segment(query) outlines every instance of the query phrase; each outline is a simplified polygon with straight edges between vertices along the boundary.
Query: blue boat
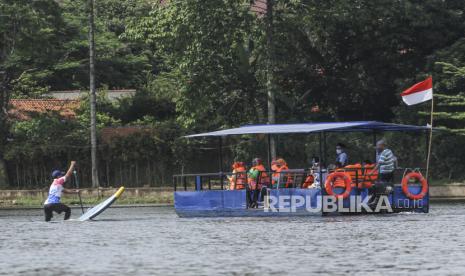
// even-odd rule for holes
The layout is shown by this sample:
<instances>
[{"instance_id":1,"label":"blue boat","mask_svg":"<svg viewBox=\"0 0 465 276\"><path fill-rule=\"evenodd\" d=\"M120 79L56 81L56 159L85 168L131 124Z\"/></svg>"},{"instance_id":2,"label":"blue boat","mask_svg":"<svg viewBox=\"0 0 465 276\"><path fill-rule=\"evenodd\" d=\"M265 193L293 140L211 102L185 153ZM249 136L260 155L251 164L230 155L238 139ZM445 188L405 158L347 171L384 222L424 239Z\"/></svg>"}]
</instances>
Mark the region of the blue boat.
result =
<instances>
[{"instance_id":1,"label":"blue boat","mask_svg":"<svg viewBox=\"0 0 465 276\"><path fill-rule=\"evenodd\" d=\"M361 169L326 170L323 165L316 171L301 169L287 170L279 173L278 183L262 185L267 188L261 190L257 188L253 190L247 185L245 189L235 189L230 187L231 179L237 179L237 175L223 172L222 163L222 142L224 137L234 135L246 135L255 134L268 135L268 164L271 164L270 135L299 134L309 134L314 133L318 134L320 164L327 164L324 158L326 151L326 134L331 133L357 132L372 133L374 143L379 133L392 131L401 132L427 132L432 131L430 127L386 123L373 121L362 121L360 122L339 122L261 125L251 125L185 136L190 139L198 137L210 137L218 139L220 172L216 173L190 174L173 175L175 211L181 217L243 217L316 216L352 214L365 214L411 212L429 213L429 191L427 177L423 177L424 170L419 168L397 168L394 174L394 179L387 183L375 180L373 184L368 185L367 174ZM336 177L342 174L351 175L345 183L345 187L335 187L330 180ZM264 198L262 205L250 207L250 197L258 192ZM311 187L305 186L307 179L311 175L318 179ZM269 170L261 173L269 176L277 173Z\"/></svg>"}]
</instances>

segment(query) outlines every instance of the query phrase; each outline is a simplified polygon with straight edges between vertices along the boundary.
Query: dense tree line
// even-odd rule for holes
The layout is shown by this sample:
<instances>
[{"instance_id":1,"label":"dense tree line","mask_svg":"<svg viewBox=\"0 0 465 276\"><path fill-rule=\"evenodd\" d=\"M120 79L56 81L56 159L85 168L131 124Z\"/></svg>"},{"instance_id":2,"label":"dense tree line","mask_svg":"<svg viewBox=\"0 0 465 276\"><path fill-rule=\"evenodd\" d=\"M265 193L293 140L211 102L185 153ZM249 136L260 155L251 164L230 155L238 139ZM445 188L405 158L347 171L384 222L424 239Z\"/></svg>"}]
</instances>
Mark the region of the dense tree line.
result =
<instances>
[{"instance_id":1,"label":"dense tree line","mask_svg":"<svg viewBox=\"0 0 465 276\"><path fill-rule=\"evenodd\" d=\"M465 127L465 8L459 0L408 0L402 1L374 0L275 0L272 29L272 44L267 44L265 14L252 12L253 0L188 1L99 0L96 7L97 85L102 91L108 88L135 88L139 91L134 98L113 103L105 102L102 97L99 104L99 126L141 125L156 130L145 134L149 139L129 138L100 151L101 159L110 163L130 160L159 158L164 167L156 170L170 173L186 169L212 170L211 163L202 167L188 167L201 154L212 157L208 150L210 141L187 141L179 138L184 134L252 123L265 123L267 111L266 76L271 73L279 123L315 121L374 120L425 125L428 119L428 104L411 107L402 106L399 94L405 88L429 75L433 75L437 102L435 115L437 124L452 131L435 134L433 152L433 177L439 179L462 180L465 176L463 131ZM8 100L13 97L46 97L49 90L88 89L87 7L84 1L60 0L0 0L0 106L0 160L7 160L9 164L23 160L40 160L56 155L58 160L71 153L86 158L88 140L86 100L76 121L65 123L52 116L39 116L28 122L7 122ZM286 154L291 164L300 165L305 163L311 154L312 142L293 142L282 137L280 154ZM247 159L256 154L252 139L229 141L227 156ZM271 53L273 71L267 71L267 53ZM407 161L416 161L405 153L399 153ZM398 144L403 138L393 137ZM57 142L49 136L61 137Z\"/></svg>"}]
</instances>

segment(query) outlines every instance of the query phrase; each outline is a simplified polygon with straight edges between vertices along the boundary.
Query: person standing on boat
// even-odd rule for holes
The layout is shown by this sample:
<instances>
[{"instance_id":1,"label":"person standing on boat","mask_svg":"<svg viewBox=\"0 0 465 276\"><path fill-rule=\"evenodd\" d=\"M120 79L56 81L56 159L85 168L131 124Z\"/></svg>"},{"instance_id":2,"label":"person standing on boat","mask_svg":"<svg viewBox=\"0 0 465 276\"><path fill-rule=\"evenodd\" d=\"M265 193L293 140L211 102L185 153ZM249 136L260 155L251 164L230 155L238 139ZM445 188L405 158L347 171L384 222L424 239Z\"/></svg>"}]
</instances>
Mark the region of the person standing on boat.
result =
<instances>
[{"instance_id":1,"label":"person standing on boat","mask_svg":"<svg viewBox=\"0 0 465 276\"><path fill-rule=\"evenodd\" d=\"M348 166L348 156L346 152L345 151L345 145L341 143L338 143L336 146L336 158L335 162L338 163L338 162L340 163L342 167L345 167L347 164Z\"/></svg>"},{"instance_id":2,"label":"person standing on boat","mask_svg":"<svg viewBox=\"0 0 465 276\"><path fill-rule=\"evenodd\" d=\"M377 153L376 160L376 165L374 169L370 174L371 176L376 170L378 173L378 180L385 182L391 182L393 178L393 174L396 167L397 159L391 150L386 147L386 143L384 139L377 141L376 148Z\"/></svg>"},{"instance_id":3,"label":"person standing on boat","mask_svg":"<svg viewBox=\"0 0 465 276\"><path fill-rule=\"evenodd\" d=\"M247 175L248 182L247 201L250 208L258 208L258 201L259 195L261 192L262 196L261 197L263 202L264 195L266 192L266 187L269 183L269 177L266 172L266 170L260 158L254 158L252 162L252 166Z\"/></svg>"},{"instance_id":4,"label":"person standing on boat","mask_svg":"<svg viewBox=\"0 0 465 276\"><path fill-rule=\"evenodd\" d=\"M232 166L233 169L232 174L230 177L228 177L230 184L230 190L236 190L245 189L246 179L247 179L246 172L246 167L244 163L245 162L235 162Z\"/></svg>"},{"instance_id":5,"label":"person standing on boat","mask_svg":"<svg viewBox=\"0 0 465 276\"><path fill-rule=\"evenodd\" d=\"M49 189L48 197L44 203L45 221L50 221L53 216L53 212L60 214L63 212L65 212L64 220L68 220L71 215L71 209L66 205L60 202L62 193L78 193L78 190L70 190L64 188L64 184L69 180L72 175L76 162L72 160L70 166L66 174L58 170L53 170L52 175L53 181Z\"/></svg>"}]
</instances>

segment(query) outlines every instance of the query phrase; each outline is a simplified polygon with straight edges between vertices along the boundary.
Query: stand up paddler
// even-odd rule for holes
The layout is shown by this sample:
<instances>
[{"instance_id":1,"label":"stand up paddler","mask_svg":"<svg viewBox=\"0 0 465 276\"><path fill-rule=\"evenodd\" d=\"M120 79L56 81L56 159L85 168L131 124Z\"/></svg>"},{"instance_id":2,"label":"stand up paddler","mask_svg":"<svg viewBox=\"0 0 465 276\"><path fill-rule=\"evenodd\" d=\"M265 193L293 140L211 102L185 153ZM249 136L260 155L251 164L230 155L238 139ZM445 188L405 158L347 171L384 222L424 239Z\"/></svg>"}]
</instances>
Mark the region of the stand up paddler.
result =
<instances>
[{"instance_id":1,"label":"stand up paddler","mask_svg":"<svg viewBox=\"0 0 465 276\"><path fill-rule=\"evenodd\" d=\"M53 216L53 212L60 214L63 212L65 212L64 220L68 220L71 215L71 209L65 204L61 203L61 199L62 193L69 193L71 194L80 192L78 190L66 189L64 188L64 184L71 178L76 162L72 160L70 166L66 174L59 170L54 170L52 173L52 177L53 181L49 189L48 197L44 203L45 221L50 221Z\"/></svg>"}]
</instances>

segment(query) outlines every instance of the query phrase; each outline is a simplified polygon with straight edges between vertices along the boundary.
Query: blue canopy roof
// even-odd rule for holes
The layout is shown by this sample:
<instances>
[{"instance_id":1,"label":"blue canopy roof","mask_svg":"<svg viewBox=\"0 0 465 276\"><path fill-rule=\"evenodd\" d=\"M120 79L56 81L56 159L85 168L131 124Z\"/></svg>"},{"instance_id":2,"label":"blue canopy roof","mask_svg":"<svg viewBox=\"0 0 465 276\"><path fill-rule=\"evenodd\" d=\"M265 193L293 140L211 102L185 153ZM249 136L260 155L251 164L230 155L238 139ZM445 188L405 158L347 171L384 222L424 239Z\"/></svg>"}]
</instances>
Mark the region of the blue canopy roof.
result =
<instances>
[{"instance_id":1,"label":"blue canopy roof","mask_svg":"<svg viewBox=\"0 0 465 276\"><path fill-rule=\"evenodd\" d=\"M282 134L301 133L324 132L354 132L377 131L423 131L430 130L430 127L426 126L419 126L396 124L387 123L372 121L358 121L354 122L334 122L312 123L288 124L248 125L235 128L184 136L188 138L196 137L221 136L237 135L254 134Z\"/></svg>"}]
</instances>

